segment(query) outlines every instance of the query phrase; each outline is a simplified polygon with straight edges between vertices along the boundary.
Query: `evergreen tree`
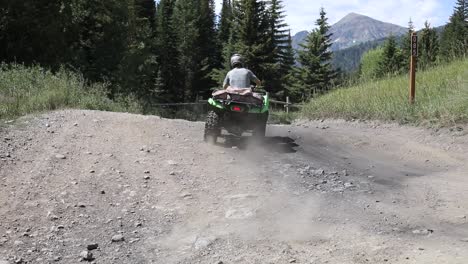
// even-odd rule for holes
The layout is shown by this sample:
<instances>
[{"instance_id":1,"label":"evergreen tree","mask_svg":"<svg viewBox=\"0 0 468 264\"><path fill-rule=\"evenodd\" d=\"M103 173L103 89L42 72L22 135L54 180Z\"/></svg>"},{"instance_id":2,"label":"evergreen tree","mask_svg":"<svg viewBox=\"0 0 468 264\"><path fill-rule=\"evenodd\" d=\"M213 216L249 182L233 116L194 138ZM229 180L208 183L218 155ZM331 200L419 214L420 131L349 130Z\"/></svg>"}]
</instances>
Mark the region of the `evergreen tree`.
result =
<instances>
[{"instance_id":1,"label":"evergreen tree","mask_svg":"<svg viewBox=\"0 0 468 264\"><path fill-rule=\"evenodd\" d=\"M390 36L384 44L383 49L382 59L379 64L377 75L377 77L382 77L390 75L394 75L398 74L402 72L405 58L404 57L401 50L397 46L396 40L394 36Z\"/></svg>"},{"instance_id":2,"label":"evergreen tree","mask_svg":"<svg viewBox=\"0 0 468 264\"><path fill-rule=\"evenodd\" d=\"M320 9L320 17L315 24L319 27L312 31L307 37L304 44L300 45L302 49L298 52L298 60L301 66L295 74L298 79L298 83L299 87L303 87L307 90L301 92L306 97L311 97L318 93L322 93L330 89L337 74L332 68L331 64L332 54L330 48L332 44L331 41L331 35L329 32L330 27L327 21L325 9Z\"/></svg>"},{"instance_id":3,"label":"evergreen tree","mask_svg":"<svg viewBox=\"0 0 468 264\"><path fill-rule=\"evenodd\" d=\"M288 74L292 69L295 64L295 52L292 46L292 38L290 30L288 33L287 41L287 45L283 47L281 57L280 64L281 62L281 71L284 73Z\"/></svg>"},{"instance_id":4,"label":"evergreen tree","mask_svg":"<svg viewBox=\"0 0 468 264\"><path fill-rule=\"evenodd\" d=\"M410 19L408 23L408 33L402 37L400 48L405 59L404 60L404 66L409 72L410 63L410 59L412 50L411 46L412 40L412 33L415 32L413 21Z\"/></svg>"},{"instance_id":5,"label":"evergreen tree","mask_svg":"<svg viewBox=\"0 0 468 264\"><path fill-rule=\"evenodd\" d=\"M198 95L206 96L210 95L210 88L216 86L216 82L211 79L210 74L214 68L220 65L220 60L221 48L218 44L216 37L217 36L216 23L215 4L214 0L200 0L199 31L199 37L196 44L200 47L200 68L199 75L194 85L197 89Z\"/></svg>"},{"instance_id":6,"label":"evergreen tree","mask_svg":"<svg viewBox=\"0 0 468 264\"><path fill-rule=\"evenodd\" d=\"M289 90L293 89L294 81L295 83L294 76L295 56L295 52L292 46L292 39L291 34L289 31L288 38L288 44L286 48L284 49L281 64L281 68L280 68L282 75L281 80L283 88L283 92L284 96L289 96L290 94Z\"/></svg>"},{"instance_id":7,"label":"evergreen tree","mask_svg":"<svg viewBox=\"0 0 468 264\"><path fill-rule=\"evenodd\" d=\"M157 56L158 58L160 84L162 83L163 90L159 90L159 94L167 101L172 102L184 100L183 99L185 95L180 93L181 86L180 85L180 75L178 72L179 64L177 32L173 22L173 17L175 5L175 0L160 0L157 7L156 26L156 33L157 37L156 41L156 45L158 52Z\"/></svg>"},{"instance_id":8,"label":"evergreen tree","mask_svg":"<svg viewBox=\"0 0 468 264\"><path fill-rule=\"evenodd\" d=\"M180 97L180 101L186 101L191 99L196 92L194 84L195 83L200 66L201 50L198 41L200 37L199 23L200 13L199 1L185 0L177 0L174 15L174 24L177 31L177 41L176 45L179 56L178 57L178 72L180 76L176 77L180 80L181 86L174 90Z\"/></svg>"},{"instance_id":9,"label":"evergreen tree","mask_svg":"<svg viewBox=\"0 0 468 264\"><path fill-rule=\"evenodd\" d=\"M233 19L232 38L230 42L234 46L227 48L243 55L247 64L246 66L256 73L259 78L265 80L270 70L272 59L272 55L269 49L271 46L269 35L269 20L265 2L256 0L235 0L233 3ZM229 61L231 54L226 54L225 61Z\"/></svg>"},{"instance_id":10,"label":"evergreen tree","mask_svg":"<svg viewBox=\"0 0 468 264\"><path fill-rule=\"evenodd\" d=\"M150 97L157 73L158 68L157 66L156 57L153 53L155 48L153 39L154 35L153 29L154 15L150 12L142 12L142 10L155 10L155 3L152 1L153 7L150 7L148 2L130 0L128 3L128 16L127 39L127 45L125 54L120 64L120 71L118 75L118 84L125 94L131 93L144 100L150 102L153 98Z\"/></svg>"},{"instance_id":11,"label":"evergreen tree","mask_svg":"<svg viewBox=\"0 0 468 264\"><path fill-rule=\"evenodd\" d=\"M137 8L136 10L138 18L145 18L149 20L149 24L153 30L155 25L156 9L156 5L154 0L134 0Z\"/></svg>"},{"instance_id":12,"label":"evergreen tree","mask_svg":"<svg viewBox=\"0 0 468 264\"><path fill-rule=\"evenodd\" d=\"M421 33L421 37L419 43L419 64L422 68L426 68L435 64L437 60L438 56L439 48L439 43L437 33L434 28L431 28L429 23L426 20L425 26Z\"/></svg>"},{"instance_id":13,"label":"evergreen tree","mask_svg":"<svg viewBox=\"0 0 468 264\"><path fill-rule=\"evenodd\" d=\"M443 55L444 59L448 60L462 56L466 56L468 53L468 0L457 0L454 12L444 30L441 41L441 51Z\"/></svg>"},{"instance_id":14,"label":"evergreen tree","mask_svg":"<svg viewBox=\"0 0 468 264\"><path fill-rule=\"evenodd\" d=\"M285 58L285 56L289 56L288 52L290 47L289 31L288 26L285 21L284 7L281 0L270 0L268 4L269 26L270 42L269 52L271 53L271 61L269 65L269 71L266 77L268 81L269 91L276 93L284 91L283 79L288 73L287 68L291 66L282 64L287 63L289 58Z\"/></svg>"},{"instance_id":15,"label":"evergreen tree","mask_svg":"<svg viewBox=\"0 0 468 264\"><path fill-rule=\"evenodd\" d=\"M218 40L221 45L219 45L223 48L225 44L227 44L231 35L232 22L233 16L232 11L233 13L231 0L223 0L222 5L222 7L220 15L219 24L218 28L219 28Z\"/></svg>"}]
</instances>

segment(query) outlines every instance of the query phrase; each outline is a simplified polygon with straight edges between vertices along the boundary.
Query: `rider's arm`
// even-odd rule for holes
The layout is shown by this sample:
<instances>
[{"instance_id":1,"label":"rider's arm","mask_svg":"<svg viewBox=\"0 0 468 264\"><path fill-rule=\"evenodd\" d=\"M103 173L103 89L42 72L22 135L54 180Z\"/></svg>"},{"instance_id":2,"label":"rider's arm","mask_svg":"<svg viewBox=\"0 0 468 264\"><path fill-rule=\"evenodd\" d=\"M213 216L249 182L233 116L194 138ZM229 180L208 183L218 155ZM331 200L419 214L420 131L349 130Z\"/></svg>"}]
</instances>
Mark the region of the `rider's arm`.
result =
<instances>
[{"instance_id":1,"label":"rider's arm","mask_svg":"<svg viewBox=\"0 0 468 264\"><path fill-rule=\"evenodd\" d=\"M249 71L249 76L250 80L256 84L257 86L261 86L261 82L258 78L253 72Z\"/></svg>"},{"instance_id":2,"label":"rider's arm","mask_svg":"<svg viewBox=\"0 0 468 264\"><path fill-rule=\"evenodd\" d=\"M223 84L223 89L227 89L230 85L230 79L229 75L230 77L229 72L226 76L226 77Z\"/></svg>"},{"instance_id":3,"label":"rider's arm","mask_svg":"<svg viewBox=\"0 0 468 264\"><path fill-rule=\"evenodd\" d=\"M261 82L258 78L253 82L255 82L257 86L261 86L262 83Z\"/></svg>"}]
</instances>

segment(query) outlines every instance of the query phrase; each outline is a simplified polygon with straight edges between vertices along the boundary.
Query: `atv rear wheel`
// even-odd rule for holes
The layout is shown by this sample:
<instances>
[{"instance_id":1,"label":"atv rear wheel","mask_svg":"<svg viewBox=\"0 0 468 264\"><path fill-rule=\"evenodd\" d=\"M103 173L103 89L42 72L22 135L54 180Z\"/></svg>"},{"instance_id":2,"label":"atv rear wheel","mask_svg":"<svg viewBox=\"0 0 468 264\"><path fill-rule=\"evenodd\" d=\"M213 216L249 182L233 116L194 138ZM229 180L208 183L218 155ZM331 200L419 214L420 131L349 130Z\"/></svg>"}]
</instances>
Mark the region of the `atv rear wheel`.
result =
<instances>
[{"instance_id":1,"label":"atv rear wheel","mask_svg":"<svg viewBox=\"0 0 468 264\"><path fill-rule=\"evenodd\" d=\"M205 125L204 137L204 141L211 144L216 144L217 140L217 138L221 133L221 123L219 115L214 111L213 111L208 112L208 113Z\"/></svg>"}]
</instances>

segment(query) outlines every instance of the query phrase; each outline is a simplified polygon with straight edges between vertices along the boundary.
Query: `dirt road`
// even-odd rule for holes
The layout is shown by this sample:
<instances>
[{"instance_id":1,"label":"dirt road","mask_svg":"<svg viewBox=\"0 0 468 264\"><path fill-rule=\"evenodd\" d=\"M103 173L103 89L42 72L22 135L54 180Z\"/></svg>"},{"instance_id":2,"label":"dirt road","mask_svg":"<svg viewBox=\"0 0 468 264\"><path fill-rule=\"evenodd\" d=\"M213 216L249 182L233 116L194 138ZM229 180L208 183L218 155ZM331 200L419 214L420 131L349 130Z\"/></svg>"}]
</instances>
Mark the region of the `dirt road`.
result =
<instances>
[{"instance_id":1,"label":"dirt road","mask_svg":"<svg viewBox=\"0 0 468 264\"><path fill-rule=\"evenodd\" d=\"M228 138L215 147L202 143L203 124L127 114L69 110L47 114L3 126L0 133L0 263L76 263L82 262L108 263L345 263L468 263L468 137L461 131L439 133L390 125L381 125L333 121L300 123L292 126L272 126L267 129L269 137L264 144L252 142L246 137L239 140Z\"/></svg>"}]
</instances>

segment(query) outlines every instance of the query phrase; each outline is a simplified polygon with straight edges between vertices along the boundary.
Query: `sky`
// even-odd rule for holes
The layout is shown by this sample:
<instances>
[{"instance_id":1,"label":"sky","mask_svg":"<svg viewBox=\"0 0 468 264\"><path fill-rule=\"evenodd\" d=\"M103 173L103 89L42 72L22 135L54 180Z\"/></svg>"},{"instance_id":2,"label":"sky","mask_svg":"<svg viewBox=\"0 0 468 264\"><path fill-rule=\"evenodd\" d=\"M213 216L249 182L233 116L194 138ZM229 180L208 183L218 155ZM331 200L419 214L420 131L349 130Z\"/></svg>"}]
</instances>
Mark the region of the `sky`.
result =
<instances>
[{"instance_id":1,"label":"sky","mask_svg":"<svg viewBox=\"0 0 468 264\"><path fill-rule=\"evenodd\" d=\"M416 29L422 28L426 19L433 26L438 26L446 24L453 11L456 0L327 0L283 0L287 17L286 21L290 26L293 34L303 30L313 30L315 21L319 15L320 8L324 7L330 22L328 23L333 24L337 22L346 15L352 12L368 16L381 21L395 24L406 27L410 18L414 22ZM217 0L217 11L219 12L222 0Z\"/></svg>"}]
</instances>

